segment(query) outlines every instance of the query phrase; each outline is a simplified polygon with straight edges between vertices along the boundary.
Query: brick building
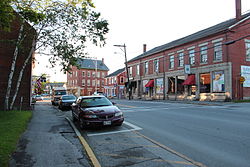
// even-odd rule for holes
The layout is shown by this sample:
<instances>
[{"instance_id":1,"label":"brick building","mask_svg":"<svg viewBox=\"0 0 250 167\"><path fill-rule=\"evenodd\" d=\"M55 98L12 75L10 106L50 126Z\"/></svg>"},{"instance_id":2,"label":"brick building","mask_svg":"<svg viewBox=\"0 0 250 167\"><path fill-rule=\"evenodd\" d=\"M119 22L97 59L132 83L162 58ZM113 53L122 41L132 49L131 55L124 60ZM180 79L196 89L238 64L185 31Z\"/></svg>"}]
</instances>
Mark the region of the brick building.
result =
<instances>
[{"instance_id":1,"label":"brick building","mask_svg":"<svg viewBox=\"0 0 250 167\"><path fill-rule=\"evenodd\" d=\"M107 66L104 63L104 59L100 60L84 59L82 59L78 61L78 62L80 66L80 69L74 66L71 71L67 73L67 90L77 96L84 96L91 95L96 91L100 92L104 92L104 79L107 75L109 70Z\"/></svg>"},{"instance_id":2,"label":"brick building","mask_svg":"<svg viewBox=\"0 0 250 167\"><path fill-rule=\"evenodd\" d=\"M0 70L1 74L0 81L0 110L3 110L4 106L6 92L11 66L14 54L15 47L15 43L18 37L20 26L20 18L17 13L15 18L11 24L11 28L9 32L0 29ZM22 43L21 47L19 49L18 56L16 61L15 72L13 77L12 84L11 94L9 99L11 101L15 91L19 73L22 67L25 60L28 56L31 49L32 45L33 38L36 33L34 29L27 23L26 23L24 27L24 32L26 36ZM25 69L17 97L13 109L20 109L21 105L23 110L31 108L31 88L32 90L31 84L32 76L31 78L32 70L32 60L30 60Z\"/></svg>"},{"instance_id":3,"label":"brick building","mask_svg":"<svg viewBox=\"0 0 250 167\"><path fill-rule=\"evenodd\" d=\"M250 99L250 12L241 16L241 4L240 0L236 0L236 17L208 28L187 36L165 44L154 48L128 61L130 75L132 86L133 98L160 99L183 100L183 99L194 100L223 101L233 99ZM244 84L239 83L242 76L245 78Z\"/></svg>"},{"instance_id":4,"label":"brick building","mask_svg":"<svg viewBox=\"0 0 250 167\"><path fill-rule=\"evenodd\" d=\"M124 90L126 78L126 73L125 68L122 68L110 74L105 77L105 84L104 89L105 87L105 93L107 96L108 97L116 97L120 99L120 98L124 98Z\"/></svg>"}]
</instances>

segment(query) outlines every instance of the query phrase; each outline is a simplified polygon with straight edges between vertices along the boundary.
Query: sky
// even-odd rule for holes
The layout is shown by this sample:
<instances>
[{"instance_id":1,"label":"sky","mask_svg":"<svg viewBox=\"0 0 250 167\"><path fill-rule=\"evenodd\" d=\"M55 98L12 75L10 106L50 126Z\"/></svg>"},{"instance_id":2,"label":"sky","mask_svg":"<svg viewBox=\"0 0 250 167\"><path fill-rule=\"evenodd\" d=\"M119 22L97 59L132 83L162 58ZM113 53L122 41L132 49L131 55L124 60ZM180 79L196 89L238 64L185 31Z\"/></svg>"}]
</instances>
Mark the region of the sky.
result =
<instances>
[{"instance_id":1,"label":"sky","mask_svg":"<svg viewBox=\"0 0 250 167\"><path fill-rule=\"evenodd\" d=\"M119 47L115 47L112 45L121 45L125 44L127 47L127 59L129 60L139 55L143 52L143 44L147 44L147 50L153 49L153 48L194 33L201 30L235 17L235 0L92 0L96 7L96 11L100 12L103 18L107 20L109 24L109 32L106 37L106 43L105 47L101 48L90 45L87 49L90 57L97 57L100 61L103 57L105 63L110 69L109 74L119 69L124 67L124 52ZM47 59L42 56L36 55L37 62L34 71L33 75L40 75L43 73L50 75L50 81L65 82L66 80L66 75L61 72L59 67L53 68L51 69ZM250 0L241 0L242 6L242 13L250 12Z\"/></svg>"}]
</instances>

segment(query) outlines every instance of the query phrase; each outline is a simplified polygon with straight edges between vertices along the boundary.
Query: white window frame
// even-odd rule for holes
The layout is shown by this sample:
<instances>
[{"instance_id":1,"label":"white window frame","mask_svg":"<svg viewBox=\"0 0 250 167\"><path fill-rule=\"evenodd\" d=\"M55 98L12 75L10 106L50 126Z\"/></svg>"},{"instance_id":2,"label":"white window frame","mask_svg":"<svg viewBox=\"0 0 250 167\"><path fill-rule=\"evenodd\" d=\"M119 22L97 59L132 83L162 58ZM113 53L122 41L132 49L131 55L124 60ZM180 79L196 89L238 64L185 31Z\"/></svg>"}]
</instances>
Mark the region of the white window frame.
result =
<instances>
[{"instance_id":1,"label":"white window frame","mask_svg":"<svg viewBox=\"0 0 250 167\"><path fill-rule=\"evenodd\" d=\"M207 46L201 46L200 49L200 62L203 63L207 63L208 61L207 48Z\"/></svg>"},{"instance_id":2,"label":"white window frame","mask_svg":"<svg viewBox=\"0 0 250 167\"><path fill-rule=\"evenodd\" d=\"M144 73L147 74L148 74L148 68L149 62L147 60L144 64Z\"/></svg>"},{"instance_id":3,"label":"white window frame","mask_svg":"<svg viewBox=\"0 0 250 167\"><path fill-rule=\"evenodd\" d=\"M169 69L173 69L174 67L174 55L170 55L169 58Z\"/></svg>"},{"instance_id":4,"label":"white window frame","mask_svg":"<svg viewBox=\"0 0 250 167\"><path fill-rule=\"evenodd\" d=\"M85 86L85 79L83 79L82 82L82 86Z\"/></svg>"},{"instance_id":5,"label":"white window frame","mask_svg":"<svg viewBox=\"0 0 250 167\"><path fill-rule=\"evenodd\" d=\"M140 64L136 65L136 75L139 76L140 74L140 65L138 65Z\"/></svg>"},{"instance_id":6,"label":"white window frame","mask_svg":"<svg viewBox=\"0 0 250 167\"><path fill-rule=\"evenodd\" d=\"M245 41L246 53L246 61L250 61L250 40L246 39Z\"/></svg>"},{"instance_id":7,"label":"white window frame","mask_svg":"<svg viewBox=\"0 0 250 167\"><path fill-rule=\"evenodd\" d=\"M155 59L154 62L154 72L157 72L155 73L159 72L159 59Z\"/></svg>"},{"instance_id":8,"label":"white window frame","mask_svg":"<svg viewBox=\"0 0 250 167\"><path fill-rule=\"evenodd\" d=\"M189 63L190 65L194 65L195 63L195 50L193 49L191 50L189 50Z\"/></svg>"},{"instance_id":9,"label":"white window frame","mask_svg":"<svg viewBox=\"0 0 250 167\"><path fill-rule=\"evenodd\" d=\"M85 71L82 71L82 77L85 77Z\"/></svg>"},{"instance_id":10,"label":"white window frame","mask_svg":"<svg viewBox=\"0 0 250 167\"><path fill-rule=\"evenodd\" d=\"M180 54L179 52L178 59L178 65L179 67L183 67L184 65L184 54L182 51Z\"/></svg>"},{"instance_id":11,"label":"white window frame","mask_svg":"<svg viewBox=\"0 0 250 167\"><path fill-rule=\"evenodd\" d=\"M220 42L216 42L218 43L214 43L214 61L222 61L222 43Z\"/></svg>"}]
</instances>

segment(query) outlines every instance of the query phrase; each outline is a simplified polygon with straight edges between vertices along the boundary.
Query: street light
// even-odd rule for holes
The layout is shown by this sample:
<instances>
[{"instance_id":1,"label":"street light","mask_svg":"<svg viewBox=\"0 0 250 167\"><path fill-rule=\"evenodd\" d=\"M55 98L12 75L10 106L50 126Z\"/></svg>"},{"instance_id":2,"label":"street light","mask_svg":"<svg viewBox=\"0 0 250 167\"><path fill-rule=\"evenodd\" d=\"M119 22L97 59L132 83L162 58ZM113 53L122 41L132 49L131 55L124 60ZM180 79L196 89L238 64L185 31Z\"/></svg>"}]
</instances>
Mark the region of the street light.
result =
<instances>
[{"instance_id":1,"label":"street light","mask_svg":"<svg viewBox=\"0 0 250 167\"><path fill-rule=\"evenodd\" d=\"M131 92L130 85L129 74L127 62L126 47L126 45L124 44L122 45L114 45L112 46L118 47L124 52L125 60L126 74L127 72L128 84L129 96L129 100L131 100ZM124 49L121 49L122 48Z\"/></svg>"}]
</instances>

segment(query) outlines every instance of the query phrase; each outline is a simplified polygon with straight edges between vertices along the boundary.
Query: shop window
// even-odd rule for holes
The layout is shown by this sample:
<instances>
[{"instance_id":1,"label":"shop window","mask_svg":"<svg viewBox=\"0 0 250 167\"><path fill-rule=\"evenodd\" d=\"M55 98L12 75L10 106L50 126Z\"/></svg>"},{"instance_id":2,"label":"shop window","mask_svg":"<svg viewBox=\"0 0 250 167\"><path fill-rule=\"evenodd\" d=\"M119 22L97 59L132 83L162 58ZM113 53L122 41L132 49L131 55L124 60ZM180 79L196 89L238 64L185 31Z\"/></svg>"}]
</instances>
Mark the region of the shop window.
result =
<instances>
[{"instance_id":1,"label":"shop window","mask_svg":"<svg viewBox=\"0 0 250 167\"><path fill-rule=\"evenodd\" d=\"M175 94L175 77L169 77L168 80L168 94Z\"/></svg>"},{"instance_id":2,"label":"shop window","mask_svg":"<svg viewBox=\"0 0 250 167\"><path fill-rule=\"evenodd\" d=\"M213 92L225 92L224 76L224 71L215 71L217 72L213 72Z\"/></svg>"},{"instance_id":3,"label":"shop window","mask_svg":"<svg viewBox=\"0 0 250 167\"><path fill-rule=\"evenodd\" d=\"M200 74L200 93L210 93L211 91L210 87L211 89L211 86L210 73L203 73L205 74Z\"/></svg>"},{"instance_id":4,"label":"shop window","mask_svg":"<svg viewBox=\"0 0 250 167\"><path fill-rule=\"evenodd\" d=\"M190 50L189 53L189 61L190 65L194 65L195 63L195 51L194 50Z\"/></svg>"},{"instance_id":5,"label":"shop window","mask_svg":"<svg viewBox=\"0 0 250 167\"><path fill-rule=\"evenodd\" d=\"M185 76L177 76L177 93L179 94L183 94L184 92L184 87L183 83L185 80Z\"/></svg>"},{"instance_id":6,"label":"shop window","mask_svg":"<svg viewBox=\"0 0 250 167\"><path fill-rule=\"evenodd\" d=\"M207 59L208 61L207 56L207 47L205 46L203 47L201 47L200 50L201 63L207 63Z\"/></svg>"},{"instance_id":7,"label":"shop window","mask_svg":"<svg viewBox=\"0 0 250 167\"><path fill-rule=\"evenodd\" d=\"M214 46L214 61L221 61L222 59L222 44L220 43L215 43Z\"/></svg>"}]
</instances>

